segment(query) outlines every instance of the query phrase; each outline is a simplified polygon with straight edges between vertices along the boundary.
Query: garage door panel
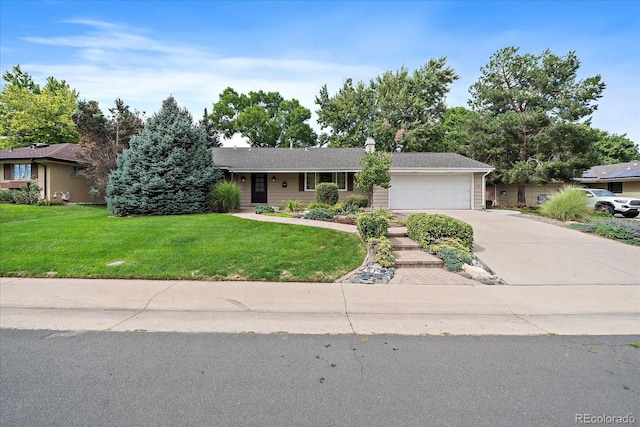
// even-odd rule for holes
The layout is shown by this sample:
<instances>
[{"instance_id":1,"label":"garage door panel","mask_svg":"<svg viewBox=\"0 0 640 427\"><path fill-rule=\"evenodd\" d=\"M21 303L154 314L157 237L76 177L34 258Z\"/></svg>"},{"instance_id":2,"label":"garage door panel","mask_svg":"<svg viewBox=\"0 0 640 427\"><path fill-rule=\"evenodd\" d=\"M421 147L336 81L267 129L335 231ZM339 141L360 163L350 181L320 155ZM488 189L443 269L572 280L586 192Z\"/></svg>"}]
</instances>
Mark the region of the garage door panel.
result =
<instances>
[{"instance_id":1,"label":"garage door panel","mask_svg":"<svg viewBox=\"0 0 640 427\"><path fill-rule=\"evenodd\" d=\"M396 174L391 176L391 187L389 191L389 205L391 209L471 209L471 176L467 174L463 175L440 175L412 174L400 175Z\"/></svg>"}]
</instances>

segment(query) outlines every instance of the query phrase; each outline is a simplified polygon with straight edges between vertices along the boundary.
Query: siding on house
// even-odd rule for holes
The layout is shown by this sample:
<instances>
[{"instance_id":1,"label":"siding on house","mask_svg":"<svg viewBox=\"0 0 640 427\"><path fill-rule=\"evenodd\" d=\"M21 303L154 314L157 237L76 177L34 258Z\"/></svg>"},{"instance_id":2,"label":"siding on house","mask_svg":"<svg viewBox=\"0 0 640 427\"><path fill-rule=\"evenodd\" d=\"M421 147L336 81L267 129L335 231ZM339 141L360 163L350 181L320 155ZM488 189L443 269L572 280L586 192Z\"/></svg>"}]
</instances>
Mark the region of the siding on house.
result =
<instances>
[{"instance_id":1,"label":"siding on house","mask_svg":"<svg viewBox=\"0 0 640 427\"><path fill-rule=\"evenodd\" d=\"M272 206L279 206L284 200L299 200L303 203L307 204L316 201L315 191L299 191L299 173L269 173L267 176L267 205ZM234 174L233 181L236 182L240 190L240 208L246 208L258 205L251 203L251 173L242 173L238 174ZM346 197L353 194L366 194L354 188L353 191L339 191L339 202L343 202ZM245 176L245 182L241 181L241 176ZM272 180L274 176L277 178L275 184ZM287 187L283 187L283 182L287 182Z\"/></svg>"},{"instance_id":2,"label":"siding on house","mask_svg":"<svg viewBox=\"0 0 640 427\"><path fill-rule=\"evenodd\" d=\"M636 197L640 198L640 180L636 181L621 181L622 187L622 192L615 194L619 194L623 196ZM592 183L587 185L593 188L604 189L607 190L608 188L608 182L600 182L598 183Z\"/></svg>"},{"instance_id":3,"label":"siding on house","mask_svg":"<svg viewBox=\"0 0 640 427\"><path fill-rule=\"evenodd\" d=\"M529 184L525 184L525 198L528 205L533 207L538 206L537 201L538 194L553 194L558 192L566 184L558 182L559 183L551 183L543 185ZM518 184L496 184L496 190L498 202L497 206L514 206L517 204Z\"/></svg>"}]
</instances>

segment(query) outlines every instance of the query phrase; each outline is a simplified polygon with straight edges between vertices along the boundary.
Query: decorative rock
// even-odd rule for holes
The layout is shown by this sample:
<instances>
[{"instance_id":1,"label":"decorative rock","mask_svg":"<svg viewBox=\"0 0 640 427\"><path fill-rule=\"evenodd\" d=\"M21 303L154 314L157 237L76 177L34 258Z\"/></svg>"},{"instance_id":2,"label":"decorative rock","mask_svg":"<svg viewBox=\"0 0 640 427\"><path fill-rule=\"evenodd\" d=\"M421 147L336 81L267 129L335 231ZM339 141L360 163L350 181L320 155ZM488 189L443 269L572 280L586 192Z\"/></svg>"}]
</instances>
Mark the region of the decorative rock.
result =
<instances>
[{"instance_id":1,"label":"decorative rock","mask_svg":"<svg viewBox=\"0 0 640 427\"><path fill-rule=\"evenodd\" d=\"M463 272L464 273L460 273L461 276L466 278L469 279L473 279L473 276L467 273Z\"/></svg>"},{"instance_id":2,"label":"decorative rock","mask_svg":"<svg viewBox=\"0 0 640 427\"><path fill-rule=\"evenodd\" d=\"M463 263L463 268L464 272L470 275L474 278L488 278L492 275L481 267L473 266L469 265L465 263L464 265Z\"/></svg>"}]
</instances>

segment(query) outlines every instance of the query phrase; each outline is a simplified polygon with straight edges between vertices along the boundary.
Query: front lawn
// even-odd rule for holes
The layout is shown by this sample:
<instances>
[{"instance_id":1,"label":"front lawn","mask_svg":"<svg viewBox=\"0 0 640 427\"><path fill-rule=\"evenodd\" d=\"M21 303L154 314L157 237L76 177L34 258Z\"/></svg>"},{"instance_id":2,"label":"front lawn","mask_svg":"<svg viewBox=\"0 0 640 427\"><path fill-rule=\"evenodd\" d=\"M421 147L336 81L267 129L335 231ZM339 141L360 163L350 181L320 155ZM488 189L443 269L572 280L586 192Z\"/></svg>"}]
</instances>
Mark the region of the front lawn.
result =
<instances>
[{"instance_id":1,"label":"front lawn","mask_svg":"<svg viewBox=\"0 0 640 427\"><path fill-rule=\"evenodd\" d=\"M1 204L0 209L0 276L104 278L188 279L231 280L306 281L332 281L358 267L366 256L366 247L356 235L320 228L245 220L228 215L212 214L119 218L111 217L104 207L70 205L64 206L34 206ZM107 266L116 261L123 261L121 265Z\"/></svg>"}]
</instances>

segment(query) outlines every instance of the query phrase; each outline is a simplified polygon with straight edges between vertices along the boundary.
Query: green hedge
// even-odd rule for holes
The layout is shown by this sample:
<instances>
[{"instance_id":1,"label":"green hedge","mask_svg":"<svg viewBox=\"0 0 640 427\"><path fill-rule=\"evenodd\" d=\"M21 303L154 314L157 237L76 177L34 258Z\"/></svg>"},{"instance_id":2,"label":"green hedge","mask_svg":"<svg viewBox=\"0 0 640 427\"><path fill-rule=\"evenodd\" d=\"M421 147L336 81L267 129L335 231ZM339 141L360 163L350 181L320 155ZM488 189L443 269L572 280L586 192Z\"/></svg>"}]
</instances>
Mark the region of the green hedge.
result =
<instances>
[{"instance_id":1,"label":"green hedge","mask_svg":"<svg viewBox=\"0 0 640 427\"><path fill-rule=\"evenodd\" d=\"M388 234L388 220L384 218L376 212L367 212L359 214L356 218L356 224L358 232L363 239L386 237Z\"/></svg>"},{"instance_id":2,"label":"green hedge","mask_svg":"<svg viewBox=\"0 0 640 427\"><path fill-rule=\"evenodd\" d=\"M357 206L361 208L365 208L369 205L369 200L368 196L364 195L353 194L346 197L343 204L346 205L352 205Z\"/></svg>"},{"instance_id":3,"label":"green hedge","mask_svg":"<svg viewBox=\"0 0 640 427\"><path fill-rule=\"evenodd\" d=\"M389 240L385 237L378 238L371 238L367 240L368 243L374 252L375 256L374 258L375 262L386 268L393 267L395 266L395 257L393 253L393 246Z\"/></svg>"},{"instance_id":4,"label":"green hedge","mask_svg":"<svg viewBox=\"0 0 640 427\"><path fill-rule=\"evenodd\" d=\"M420 213L412 214L407 220L406 224L407 230L407 234L410 238L418 243L421 247L426 248L442 239L449 238L457 239L470 252L473 247L473 230L470 224L454 218L439 214L431 214Z\"/></svg>"}]
</instances>

